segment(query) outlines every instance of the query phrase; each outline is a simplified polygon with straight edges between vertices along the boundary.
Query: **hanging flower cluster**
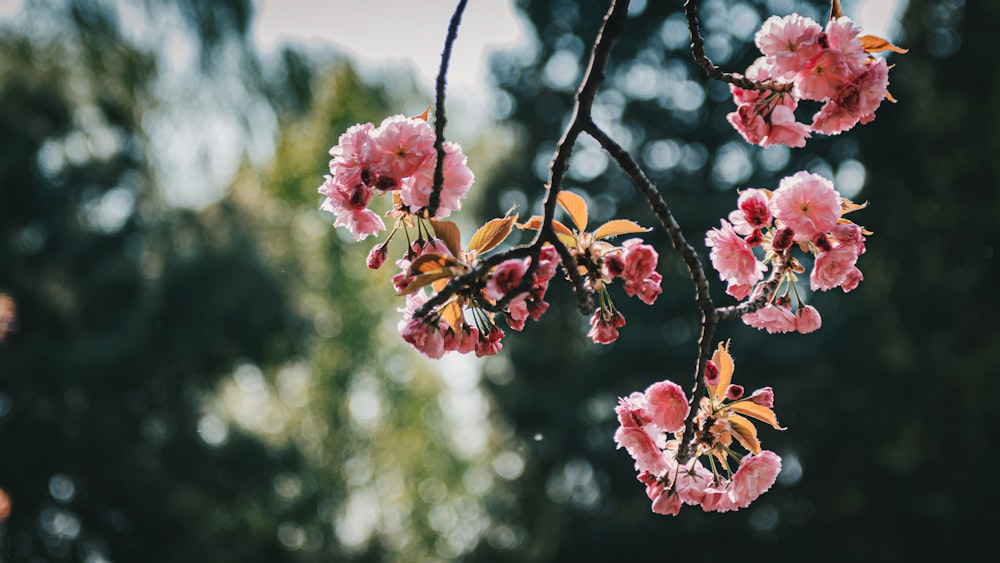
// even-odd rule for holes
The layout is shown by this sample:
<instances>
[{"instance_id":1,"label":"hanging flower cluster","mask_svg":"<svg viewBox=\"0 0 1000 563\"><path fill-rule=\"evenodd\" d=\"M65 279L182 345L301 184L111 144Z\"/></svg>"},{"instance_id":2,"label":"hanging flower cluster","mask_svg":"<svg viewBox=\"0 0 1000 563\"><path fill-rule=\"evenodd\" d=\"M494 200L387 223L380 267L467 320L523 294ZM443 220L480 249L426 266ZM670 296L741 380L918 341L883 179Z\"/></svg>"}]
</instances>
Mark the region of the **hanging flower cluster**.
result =
<instances>
[{"instance_id":1,"label":"hanging flower cluster","mask_svg":"<svg viewBox=\"0 0 1000 563\"><path fill-rule=\"evenodd\" d=\"M574 261L587 289L596 292L599 297L599 305L590 320L591 328L587 335L597 344L608 344L618 339L620 328L626 324L624 316L614 305L607 288L617 278L622 278L627 296L635 296L648 305L652 305L661 293L662 275L655 271L659 255L653 247L636 238L624 241L621 246L612 245L607 239L619 235L647 232L648 230L629 220L618 219L606 222L592 232L587 232L589 217L587 204L581 196L569 191L561 191L557 197L557 202L568 215L575 228L570 228L557 220L553 220L553 228L558 238L567 248ZM539 229L542 223L542 217L534 216L526 223L518 226L523 229Z\"/></svg>"},{"instance_id":2,"label":"hanging flower cluster","mask_svg":"<svg viewBox=\"0 0 1000 563\"><path fill-rule=\"evenodd\" d=\"M737 209L729 213L729 221L721 220L721 227L709 230L704 244L711 248L710 258L722 281L728 282L727 293L736 298L753 300L760 296L761 282L769 266L782 265L783 269L777 288L769 297L765 306L742 317L745 324L774 333L793 332L808 333L820 328L821 319L817 309L803 303L795 283L798 275L807 271L801 262L790 254L795 246L814 258L809 279L812 291L841 288L845 293L854 290L864 278L856 263L859 256L865 252L865 236L872 233L842 216L863 207L840 196L829 180L816 174L799 172L780 180L778 190L748 189L741 192ZM792 310L793 295L796 311Z\"/></svg>"},{"instance_id":3,"label":"hanging flower cluster","mask_svg":"<svg viewBox=\"0 0 1000 563\"><path fill-rule=\"evenodd\" d=\"M619 449L625 448L634 460L639 482L644 484L654 512L676 516L683 504L699 506L705 511L725 512L745 508L774 484L781 467L780 456L762 448L752 418L781 430L773 410L773 390L767 386L745 396L743 387L732 383L734 364L726 346L720 343L705 373L706 395L699 402L692 429L691 452L687 461L678 461L679 448L690 409L688 400L680 385L668 380L654 383L642 393L636 392L620 400L616 411L619 423L614 439ZM736 452L737 445L747 451L745 455Z\"/></svg>"},{"instance_id":4,"label":"hanging flower cluster","mask_svg":"<svg viewBox=\"0 0 1000 563\"><path fill-rule=\"evenodd\" d=\"M779 144L802 148L812 133L835 135L872 120L883 99L894 101L887 89L889 67L884 58L874 57L872 53L887 51L902 53L906 51L880 38L861 34L860 28L849 18L838 14L838 8L824 28L812 19L795 14L783 17L771 16L756 34L755 43L763 55L746 70L745 77L773 88L760 90L730 86L738 109L726 118L749 143L766 146ZM813 116L811 126L797 121L794 113L801 99L823 103L821 109Z\"/></svg>"},{"instance_id":5,"label":"hanging flower cluster","mask_svg":"<svg viewBox=\"0 0 1000 563\"><path fill-rule=\"evenodd\" d=\"M404 316L397 326L402 338L423 354L435 359L450 351L465 353L473 352L479 357L496 354L501 348L504 332L496 323L497 314L502 315L511 330L522 331L528 318L537 321L550 305L544 300L549 281L555 276L559 258L554 247L546 245L539 254L538 264L531 272L532 258L505 260L489 270L484 280L474 280L424 316L414 314L432 297L425 291L428 285L438 292L454 278L472 273L478 265L477 256L494 248L509 236L517 215L490 221L475 234L467 250L456 247L457 228L448 223L432 222L437 231L445 236L447 240L435 238L423 244L415 243L407 254L396 263L402 270L392 280L399 293L407 296L406 306L400 309Z\"/></svg>"},{"instance_id":6,"label":"hanging flower cluster","mask_svg":"<svg viewBox=\"0 0 1000 563\"><path fill-rule=\"evenodd\" d=\"M397 217L409 214L418 214L428 206L437 159L434 131L426 121L428 110L419 117L396 115L388 117L376 128L372 123L354 125L340 136L338 144L330 149L330 173L318 190L325 198L320 208L336 215L335 226L347 228L358 242L385 229L382 219L367 207L375 194L394 193L394 213ZM461 207L461 201L475 180L459 145L446 142L443 170L444 182L435 218L443 218Z\"/></svg>"},{"instance_id":7,"label":"hanging flower cluster","mask_svg":"<svg viewBox=\"0 0 1000 563\"><path fill-rule=\"evenodd\" d=\"M558 268L575 285L582 309L588 312L597 298L587 337L599 345L615 342L626 321L608 289L619 278L626 294L652 306L662 292L657 250L636 237L613 244L612 237L644 233L650 230L625 219L612 219L589 232L589 209L583 196L566 190L550 190L545 217L533 216L521 224L513 211L484 223L463 246L458 226L444 219L458 209L475 179L458 144L438 142L425 113L417 117L391 116L378 125L356 124L340 136L319 192L325 197L321 206L359 242L386 229L382 218L368 207L374 195L391 194L392 230L367 256L367 267L380 270L389 259L389 243L398 233L406 242L391 284L406 301L397 328L402 338L425 356L438 359L448 352L486 356L498 353L505 335L500 318L509 330L522 331L529 319L537 322L550 306L545 296ZM871 233L844 216L863 207L841 196L827 178L803 171L781 179L776 190L753 188L741 191L736 209L705 235L711 263L727 286L726 292L743 303L722 311L708 298L703 265L631 156L597 127L582 102L564 139L573 144L572 127L590 134L616 159L638 189L644 192L688 267L705 318L740 318L750 326L773 333L812 332L821 327L820 313L801 299L796 281L808 272L811 291L854 290L864 278L857 264ZM781 430L773 410L774 392L767 386L745 396L743 387L732 383L734 365L726 344L698 359L706 368L694 387L707 395L689 400L681 386L666 379L619 400L615 443L629 452L656 513L676 515L684 503L719 513L744 508L773 485L781 468L780 456L761 447L753 419ZM840 11L839 0L831 0L831 16L825 27L798 15L768 18L754 39L762 54L747 70L743 80L723 73L738 107L727 119L750 144L802 147L813 133L834 135L871 121L888 92L888 64L873 52L907 52L882 39L866 35ZM532 243L498 250L515 228L536 232ZM808 125L795 119L800 100L822 104ZM604 66L588 69L580 91L595 91ZM702 40L692 25L693 52L706 71L713 67L695 45ZM607 64L597 50L611 49L601 32L590 64ZM559 160L570 155L561 144L552 165L553 178L560 174ZM702 341L711 342L714 323L702 321ZM684 4L690 22L696 18L695 1ZM553 218L558 206L570 218L565 224ZM626 18L625 9L612 4L616 18ZM442 149L440 185L434 184Z\"/></svg>"}]
</instances>

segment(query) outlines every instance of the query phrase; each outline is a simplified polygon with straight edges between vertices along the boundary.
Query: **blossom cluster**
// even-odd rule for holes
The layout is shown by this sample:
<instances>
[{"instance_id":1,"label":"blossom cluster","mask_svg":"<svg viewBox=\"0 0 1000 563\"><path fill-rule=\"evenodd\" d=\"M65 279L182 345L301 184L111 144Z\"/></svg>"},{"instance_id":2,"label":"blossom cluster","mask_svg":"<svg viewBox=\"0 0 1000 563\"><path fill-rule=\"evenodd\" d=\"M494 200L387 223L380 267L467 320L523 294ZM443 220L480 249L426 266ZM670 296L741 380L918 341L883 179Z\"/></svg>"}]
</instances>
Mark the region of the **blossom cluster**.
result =
<instances>
[{"instance_id":1,"label":"blossom cluster","mask_svg":"<svg viewBox=\"0 0 1000 563\"><path fill-rule=\"evenodd\" d=\"M882 39L862 35L859 27L846 16L832 17L825 28L810 18L794 14L784 17L770 16L755 36L755 43L762 54L744 73L745 77L762 84L761 90L730 86L737 109L726 118L749 143L766 146L779 144L801 148L812 133L835 135L872 120L883 99L892 99L888 92L888 66L885 58L871 56L873 52L885 51L906 52ZM810 125L796 121L795 112L801 99L819 102L823 105L813 116Z\"/></svg>"},{"instance_id":2,"label":"blossom cluster","mask_svg":"<svg viewBox=\"0 0 1000 563\"><path fill-rule=\"evenodd\" d=\"M460 252L457 259L445 243L437 239L415 246L413 253L397 262L403 272L394 277L393 282L400 293L408 293L406 306L398 310L404 314L397 327L403 339L424 355L434 359L440 358L445 352L474 353L478 357L496 354L502 347L504 332L495 322L496 303L506 299L506 306L499 309L511 330L522 331L528 318L537 321L550 305L543 300L550 280L554 277L558 264L558 254L553 246L545 246L539 254L538 265L531 274L527 290L519 290L527 275L531 264L531 258L505 260L492 269L485 287L460 291L427 315L417 316L415 312L431 298L422 285L421 273L428 264L444 265L451 273L437 279L437 288L442 287L442 282L473 270L474 265L467 262L471 252ZM442 268L427 271L436 278ZM421 285L414 292L409 290L415 285Z\"/></svg>"},{"instance_id":3,"label":"blossom cluster","mask_svg":"<svg viewBox=\"0 0 1000 563\"><path fill-rule=\"evenodd\" d=\"M600 301L590 321L588 336L597 344L608 344L618 339L620 328L626 324L624 315L615 307L607 288L617 278L623 279L623 289L628 296L637 297L647 305L652 305L661 293L662 275L657 272L658 254L652 246L637 238L628 239L619 246L611 244L607 239L619 235L644 232L648 230L631 221L619 219L602 224L592 232L587 231L589 218L587 205L582 197L569 190L558 193L557 203L569 215L573 229L554 219L553 227L559 240L564 244L575 263L586 289L597 293ZM520 228L538 228L541 224L541 217L534 216Z\"/></svg>"},{"instance_id":4,"label":"blossom cluster","mask_svg":"<svg viewBox=\"0 0 1000 563\"><path fill-rule=\"evenodd\" d=\"M642 393L637 392L620 399L616 410L619 426L614 436L617 447L626 449L634 461L639 481L644 484L654 512L667 515L677 515L684 504L701 507L703 511L725 512L745 508L774 484L781 467L781 458L772 451L762 449L752 418L780 430L773 408L774 395L771 387L763 387L746 396L742 386L731 383L734 365L727 346L720 344L707 368L705 376L706 396L699 401L692 429L691 449L686 460L678 460L680 445L691 406L682 388L668 379L652 384ZM734 449L737 445L748 451L742 456Z\"/></svg>"},{"instance_id":5,"label":"blossom cluster","mask_svg":"<svg viewBox=\"0 0 1000 563\"><path fill-rule=\"evenodd\" d=\"M769 263L773 266L781 264L783 269L776 287L763 307L742 317L745 324L774 333L792 332L809 333L821 327L821 317L814 307L802 303L795 280L807 270L791 253L795 246L813 258L809 279L811 291L824 291L840 287L845 293L854 290L864 277L857 265L858 257L865 252L865 236L872 233L842 216L862 207L841 196L829 180L817 174L799 172L780 180L777 190L748 189L741 192L737 207L720 226L707 232L705 243L709 247L712 265L727 284L727 293L738 299L757 300L763 286L762 282ZM792 311L793 295L797 311Z\"/></svg>"},{"instance_id":6,"label":"blossom cluster","mask_svg":"<svg viewBox=\"0 0 1000 563\"><path fill-rule=\"evenodd\" d=\"M338 144L330 149L329 173L318 190L325 198L320 208L336 215L334 226L347 228L357 241L386 229L380 216L368 207L374 195L392 192L396 195L393 211L395 215L418 214L429 205L437 159L434 131L427 122L426 113L413 118L397 115L387 117L377 128L371 123L355 124L340 136ZM466 158L458 144L444 142L443 185L435 218L443 218L461 207L461 201L473 183L474 175L466 164Z\"/></svg>"}]
</instances>

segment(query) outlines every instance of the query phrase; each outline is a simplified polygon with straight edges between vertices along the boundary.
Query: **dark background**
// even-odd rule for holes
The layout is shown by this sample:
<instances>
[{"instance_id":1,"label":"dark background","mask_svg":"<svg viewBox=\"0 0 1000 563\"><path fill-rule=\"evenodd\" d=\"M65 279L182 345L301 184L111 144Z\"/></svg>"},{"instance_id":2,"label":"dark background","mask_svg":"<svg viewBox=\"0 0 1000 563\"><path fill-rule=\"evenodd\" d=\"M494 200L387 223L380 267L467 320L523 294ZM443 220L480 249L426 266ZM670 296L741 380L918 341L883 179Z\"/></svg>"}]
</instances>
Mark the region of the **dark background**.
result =
<instances>
[{"instance_id":1,"label":"dark background","mask_svg":"<svg viewBox=\"0 0 1000 563\"><path fill-rule=\"evenodd\" d=\"M749 389L771 385L784 433L762 430L763 445L783 456L786 469L773 489L743 512L710 515L688 506L675 518L653 515L627 455L613 447L615 399L665 377L687 385L693 368L698 319L691 284L661 232L647 237L660 247L664 292L653 308L613 293L628 320L618 343L592 346L567 286L552 287L550 313L505 341L505 356L483 364L485 378L464 391L478 397L490 429L487 446L467 455L449 445L455 429L453 385L398 346L388 272L359 272L369 245L348 245L324 224L315 192L336 136L351 124L427 104L428 94L361 78L340 55L290 46L273 59L260 58L247 38L254 7L247 1L138 3L148 9L178 13L196 41L206 87L236 79L242 98L266 104L278 120L275 157L264 167L246 161L224 199L198 211L171 207L158 197L152 140L143 116L159 107L156 50L127 40L113 11L102 2L80 0L34 7L34 24L49 29L0 27L0 289L18 303L18 325L0 344L0 487L12 501L12 513L0 526L1 561L522 561L715 560L732 557L777 561L911 561L918 557L957 559L985 549L998 489L993 485L999 338L995 328L999 158L995 27L1000 21L1000 3L909 0L896 43L911 50L891 57L890 90L900 103L881 105L874 123L785 152L745 146L724 119L732 107L725 85L707 83L676 34L681 2L636 3L625 35L615 48L595 117L619 139L624 135L703 258L702 234L735 206L736 187L775 187L779 178L800 169L831 175L864 167L865 182L855 200L872 202L853 219L873 231L859 265L867 278L855 292L815 295L824 328L810 335L766 335L734 322L721 326L716 338L731 338L737 381ZM534 28L539 53L530 61L499 55L492 61L503 125L517 142L478 179L480 194L465 211L488 219L519 203L526 214L537 210L546 165L572 106L572 90L545 76L552 55L584 65L605 6L604 1L518 1ZM797 10L821 19L829 8L821 3L704 1L701 12L710 55L727 71L745 69L756 49L728 32L748 15ZM592 178L581 162L566 186L589 195L593 222L624 216L652 226L655 218L613 164ZM237 390L258 399L256 424L244 421L224 399ZM688 105L673 93L679 86L703 93L705 103ZM724 162L744 164L734 182ZM642 87L651 68L656 88ZM715 283L716 302L730 302Z\"/></svg>"}]
</instances>

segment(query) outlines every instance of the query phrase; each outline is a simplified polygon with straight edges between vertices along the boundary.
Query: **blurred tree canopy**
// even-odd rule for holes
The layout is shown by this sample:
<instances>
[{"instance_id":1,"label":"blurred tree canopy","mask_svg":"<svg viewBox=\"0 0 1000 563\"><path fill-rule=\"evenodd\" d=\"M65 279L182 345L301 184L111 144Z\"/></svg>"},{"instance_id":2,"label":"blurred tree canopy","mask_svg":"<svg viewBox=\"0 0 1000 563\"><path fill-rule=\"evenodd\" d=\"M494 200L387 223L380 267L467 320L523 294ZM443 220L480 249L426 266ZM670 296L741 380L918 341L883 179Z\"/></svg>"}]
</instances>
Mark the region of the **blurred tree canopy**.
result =
<instances>
[{"instance_id":1,"label":"blurred tree canopy","mask_svg":"<svg viewBox=\"0 0 1000 563\"><path fill-rule=\"evenodd\" d=\"M747 387L774 386L778 418L790 430L761 437L785 459L778 485L746 511L721 515L687 509L674 519L653 515L627 455L613 449L615 399L667 376L685 384L693 371L698 315L690 282L674 252L660 252L665 293L653 308L615 296L628 319L620 340L607 348L590 344L567 287L552 286L553 309L529 333L510 337L504 354L483 363L449 359L427 368L399 341L387 273L363 269L367 245L344 244L315 208L329 148L348 126L430 103L426 92L369 82L334 53L288 46L271 58L259 56L248 36L254 8L250 0L135 2L148 18L177 17L195 43L200 74L241 92L235 108L267 107L274 122L272 157L262 166L245 155L226 197L198 211L165 205L148 116L169 101L156 94L166 70L154 47L134 41L110 2L32 3L32 28L0 27L0 290L17 301L18 325L0 344L0 488L12 499L12 515L0 525L0 561L608 561L711 560L721 545L753 560L894 561L971 555L986 527L991 488L978 473L994 464L991 398L996 395L998 332L992 327L999 186L991 28L1000 20L1000 4L959 0L908 0L897 42L911 53L893 57L890 89L900 104L883 104L874 123L796 150L750 147L724 121L732 107L727 86L707 82L690 57L681 1L633 2L628 31L616 47L594 116L643 166L700 252L701 235L733 207L739 187L771 187L790 171L805 169L832 177L872 205L856 219L875 232L860 263L867 279L852 295L815 295L825 326L813 335L767 335L729 322L716 336L732 339L737 381ZM491 66L499 89L494 107L514 140L507 160L478 175L482 218L497 216L516 203L522 216L538 211L547 169L606 2L518 0L534 32L534 53L498 55ZM709 56L727 70L741 71L754 57L753 34L768 14L798 12L822 20L830 5L820 0L703 0L701 12ZM653 216L596 144L584 142L574 151L567 188L586 193L594 222L623 216L653 227ZM237 115L251 138L257 112ZM666 249L664 235L646 237Z\"/></svg>"}]
</instances>

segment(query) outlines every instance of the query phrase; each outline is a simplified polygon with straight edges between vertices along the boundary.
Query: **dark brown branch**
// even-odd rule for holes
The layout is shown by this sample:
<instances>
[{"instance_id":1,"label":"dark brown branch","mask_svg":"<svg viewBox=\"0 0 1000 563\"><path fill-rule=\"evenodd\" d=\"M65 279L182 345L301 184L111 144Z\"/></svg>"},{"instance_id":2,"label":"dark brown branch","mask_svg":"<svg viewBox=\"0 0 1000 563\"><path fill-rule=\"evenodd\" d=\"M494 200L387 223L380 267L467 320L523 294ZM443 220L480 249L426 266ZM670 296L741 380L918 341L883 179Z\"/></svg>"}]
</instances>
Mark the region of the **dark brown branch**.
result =
<instances>
[{"instance_id":1,"label":"dark brown branch","mask_svg":"<svg viewBox=\"0 0 1000 563\"><path fill-rule=\"evenodd\" d=\"M712 353L712 340L720 315L709 294L709 285L703 265L695 250L686 240L680 226L672 214L658 189L648 178L630 154L595 124L591 123L586 130L615 160L634 186L646 199L668 235L674 248L681 254L696 289L696 300L702 314L699 350L690 404L691 410L685 422L685 430L678 452L678 462L685 463L691 455L691 446L694 435L694 419L698 411L698 402L705 391L704 374L707 363Z\"/></svg>"},{"instance_id":2,"label":"dark brown branch","mask_svg":"<svg viewBox=\"0 0 1000 563\"><path fill-rule=\"evenodd\" d=\"M752 313L762 308L769 303L774 292L778 287L789 267L789 250L780 256L776 257L772 271L768 278L760 287L759 294L753 300L722 308L717 309L719 319L729 320L738 319L747 314Z\"/></svg>"},{"instance_id":3,"label":"dark brown branch","mask_svg":"<svg viewBox=\"0 0 1000 563\"><path fill-rule=\"evenodd\" d=\"M581 132L592 124L592 107L598 90L606 75L606 68L613 45L623 32L630 0L612 0L594 43L589 62L577 93L572 117L559 142L551 163L548 184L549 188L544 204L543 224L535 239L536 244L546 240L552 243L559 251L564 267L573 282L579 309L583 314L588 314L593 310L594 302L591 290L586 288L569 253L557 239L552 229L557 203L558 194L567 170L572 150Z\"/></svg>"},{"instance_id":4,"label":"dark brown branch","mask_svg":"<svg viewBox=\"0 0 1000 563\"><path fill-rule=\"evenodd\" d=\"M687 0L684 5L685 13L691 38L691 48L693 57L709 78L731 84L747 90L786 92L790 91L793 83L784 83L773 81L755 81L738 74L724 72L709 59L705 51L704 39L701 34L698 16L698 0Z\"/></svg>"},{"instance_id":5,"label":"dark brown branch","mask_svg":"<svg viewBox=\"0 0 1000 563\"><path fill-rule=\"evenodd\" d=\"M443 168L445 156L444 141L444 130L446 122L445 103L446 76L453 46L466 4L468 0L460 0L451 19L442 55L436 86L435 135L435 147L437 158L434 174L432 191L429 197L428 212L428 217L435 217L440 202L440 194L443 187Z\"/></svg>"},{"instance_id":6,"label":"dark brown branch","mask_svg":"<svg viewBox=\"0 0 1000 563\"><path fill-rule=\"evenodd\" d=\"M490 269L509 259L518 259L533 256L537 257L538 253L532 245L522 245L507 249L503 252L495 254L481 261L471 270L450 280L447 285L435 294L418 309L414 313L414 317L425 317L438 307L445 304L452 296L464 290L473 288L484 280ZM537 259L534 259L524 277L530 281L530 275L537 267ZM512 298L522 292L530 289L530 284L521 291L511 291L505 299L509 301L508 297ZM505 302L501 301L498 306Z\"/></svg>"}]
</instances>

